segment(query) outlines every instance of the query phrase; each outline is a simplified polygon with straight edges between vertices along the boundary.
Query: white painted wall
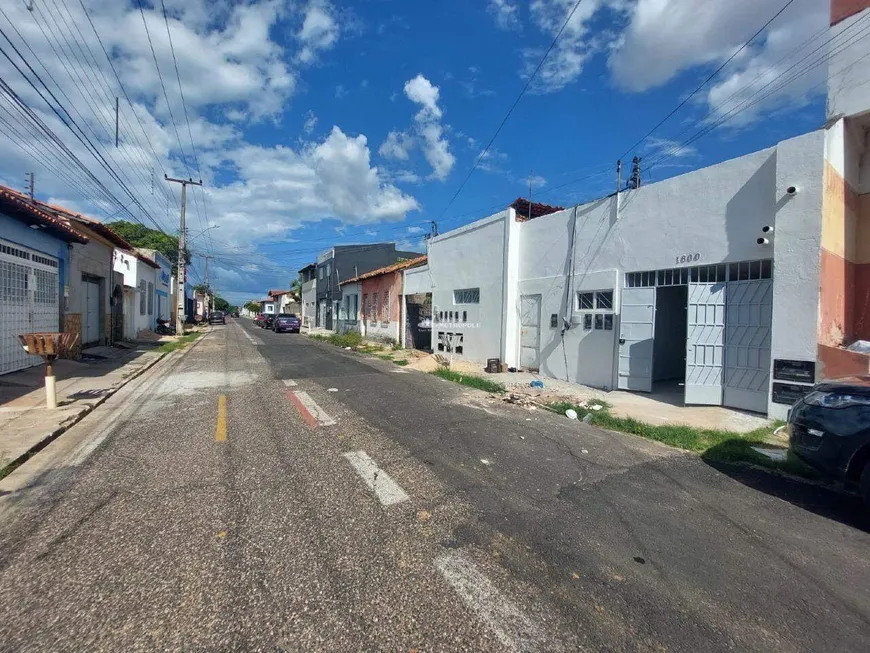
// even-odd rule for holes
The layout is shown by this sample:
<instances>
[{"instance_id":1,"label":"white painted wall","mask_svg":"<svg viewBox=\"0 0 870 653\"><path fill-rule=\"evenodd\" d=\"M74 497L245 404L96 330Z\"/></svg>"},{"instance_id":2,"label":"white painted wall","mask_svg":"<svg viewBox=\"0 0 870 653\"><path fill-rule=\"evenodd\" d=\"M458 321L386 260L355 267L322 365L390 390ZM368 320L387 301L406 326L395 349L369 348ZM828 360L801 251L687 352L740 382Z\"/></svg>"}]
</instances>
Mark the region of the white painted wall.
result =
<instances>
[{"instance_id":1,"label":"white painted wall","mask_svg":"<svg viewBox=\"0 0 870 653\"><path fill-rule=\"evenodd\" d=\"M362 332L362 324L360 320L360 313L363 309L362 304L362 300L361 283L355 282L342 285L342 298L339 309L337 313L338 326L337 331L342 334L351 331Z\"/></svg>"},{"instance_id":2,"label":"white painted wall","mask_svg":"<svg viewBox=\"0 0 870 653\"><path fill-rule=\"evenodd\" d=\"M778 209L776 222L773 297L772 354L770 359L816 360L817 352L819 317L819 272L822 224L823 177L826 135L824 131L817 131L777 144L777 179L776 192ZM784 419L789 407L771 402L767 408L771 417ZM791 197L785 192L788 186L796 186L799 192Z\"/></svg>"},{"instance_id":3,"label":"white painted wall","mask_svg":"<svg viewBox=\"0 0 870 653\"><path fill-rule=\"evenodd\" d=\"M114 270L122 274L124 278L124 285L130 292L125 291L125 337L129 339L135 339L142 330L155 328L158 307L154 290L157 284L157 270L139 259L131 253L115 249ZM140 313L140 283L143 279L145 283L145 314ZM148 302L149 282L152 295L153 314L148 315Z\"/></svg>"},{"instance_id":4,"label":"white painted wall","mask_svg":"<svg viewBox=\"0 0 870 653\"><path fill-rule=\"evenodd\" d=\"M316 317L316 279L312 279L302 284L301 291L303 324L307 326L313 325Z\"/></svg>"},{"instance_id":5,"label":"white painted wall","mask_svg":"<svg viewBox=\"0 0 870 653\"><path fill-rule=\"evenodd\" d=\"M408 286L403 291L405 295L414 292L431 292L433 299L433 316L437 317L439 312L458 314L461 322L463 313L468 314L463 326L459 326L455 318L452 326L435 321L433 328L433 348L437 353L438 333L461 332L464 338L462 358L482 362L489 358L502 357L503 345L503 323L505 292L505 225L510 211L505 211L431 239L429 243L429 264L406 275ZM480 288L480 304L454 305L453 290ZM427 276L430 288L424 288Z\"/></svg>"},{"instance_id":6,"label":"white painted wall","mask_svg":"<svg viewBox=\"0 0 870 653\"><path fill-rule=\"evenodd\" d=\"M834 25L826 37L835 39L831 57L828 62L828 90L827 113L829 119L838 116L853 116L870 111L870 41L862 31L868 22L867 18L870 14L870 9L866 9ZM857 21L863 21L860 25L854 26Z\"/></svg>"},{"instance_id":7,"label":"white painted wall","mask_svg":"<svg viewBox=\"0 0 870 653\"><path fill-rule=\"evenodd\" d=\"M773 247L759 247L755 242L765 224L774 225L776 210L776 148L771 148L621 194L618 218L615 209L616 198L606 198L576 207L576 219L573 208L520 224L519 294L543 294L541 373L597 387L615 387L615 364L619 326L615 317L613 331L584 331L578 322L562 336L561 327L549 327L551 314L565 315L573 310L577 291L614 290L614 311L618 316L623 273L681 267L677 260L681 255L700 254L694 265L773 258ZM573 255L569 250L572 222L577 219ZM565 278L572 278L566 301Z\"/></svg>"}]
</instances>

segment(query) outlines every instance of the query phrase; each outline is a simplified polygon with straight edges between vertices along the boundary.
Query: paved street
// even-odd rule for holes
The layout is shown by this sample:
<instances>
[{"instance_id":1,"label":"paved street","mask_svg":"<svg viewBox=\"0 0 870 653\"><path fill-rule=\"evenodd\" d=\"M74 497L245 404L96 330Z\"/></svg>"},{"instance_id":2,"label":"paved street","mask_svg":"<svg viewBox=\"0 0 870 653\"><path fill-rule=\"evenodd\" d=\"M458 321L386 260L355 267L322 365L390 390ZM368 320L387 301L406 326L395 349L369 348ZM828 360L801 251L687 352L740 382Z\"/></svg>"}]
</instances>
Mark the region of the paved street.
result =
<instances>
[{"instance_id":1,"label":"paved street","mask_svg":"<svg viewBox=\"0 0 870 653\"><path fill-rule=\"evenodd\" d=\"M713 468L696 458L641 439L606 432L539 411L501 405L463 387L293 334L274 334L237 319L214 329L183 356L152 367L0 484L0 650L369 651L864 651L870 632L870 528L856 503L815 487L750 471Z\"/></svg>"}]
</instances>

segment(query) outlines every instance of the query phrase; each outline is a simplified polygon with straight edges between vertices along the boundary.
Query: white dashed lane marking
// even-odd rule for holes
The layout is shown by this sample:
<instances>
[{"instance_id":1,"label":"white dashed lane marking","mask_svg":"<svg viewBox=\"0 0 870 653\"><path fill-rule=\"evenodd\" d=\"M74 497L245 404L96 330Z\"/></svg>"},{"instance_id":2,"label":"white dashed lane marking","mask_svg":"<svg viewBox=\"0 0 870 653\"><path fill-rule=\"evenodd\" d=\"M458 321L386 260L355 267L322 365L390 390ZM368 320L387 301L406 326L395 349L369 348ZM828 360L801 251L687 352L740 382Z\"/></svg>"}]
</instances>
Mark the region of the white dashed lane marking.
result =
<instances>
[{"instance_id":1,"label":"white dashed lane marking","mask_svg":"<svg viewBox=\"0 0 870 653\"><path fill-rule=\"evenodd\" d=\"M469 560L460 551L454 550L443 554L434 561L435 566L462 599L465 604L485 622L507 650L517 652L531 652L543 650L544 639L541 630L527 618L523 612L501 594L490 580Z\"/></svg>"},{"instance_id":2,"label":"white dashed lane marking","mask_svg":"<svg viewBox=\"0 0 870 653\"><path fill-rule=\"evenodd\" d=\"M382 505L389 506L408 500L408 496L402 489L387 473L380 469L370 457L363 450L354 452L346 452L344 455L368 487L374 491Z\"/></svg>"},{"instance_id":3,"label":"white dashed lane marking","mask_svg":"<svg viewBox=\"0 0 870 653\"><path fill-rule=\"evenodd\" d=\"M297 384L294 380L290 379L285 379L282 381L285 386L289 387L293 387L297 386Z\"/></svg>"}]
</instances>

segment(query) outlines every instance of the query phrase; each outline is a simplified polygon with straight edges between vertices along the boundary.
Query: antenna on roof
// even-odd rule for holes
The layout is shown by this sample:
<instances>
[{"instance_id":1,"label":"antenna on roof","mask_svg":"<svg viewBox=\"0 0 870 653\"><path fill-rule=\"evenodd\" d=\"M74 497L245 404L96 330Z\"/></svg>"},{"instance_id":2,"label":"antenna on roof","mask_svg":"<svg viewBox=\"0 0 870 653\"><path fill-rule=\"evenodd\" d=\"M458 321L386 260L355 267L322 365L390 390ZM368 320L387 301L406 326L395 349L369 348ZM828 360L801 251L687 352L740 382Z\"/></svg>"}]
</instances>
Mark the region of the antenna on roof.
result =
<instances>
[{"instance_id":1,"label":"antenna on roof","mask_svg":"<svg viewBox=\"0 0 870 653\"><path fill-rule=\"evenodd\" d=\"M34 182L35 176L33 172L27 172L26 175L26 181L30 198L32 202L34 199Z\"/></svg>"}]
</instances>

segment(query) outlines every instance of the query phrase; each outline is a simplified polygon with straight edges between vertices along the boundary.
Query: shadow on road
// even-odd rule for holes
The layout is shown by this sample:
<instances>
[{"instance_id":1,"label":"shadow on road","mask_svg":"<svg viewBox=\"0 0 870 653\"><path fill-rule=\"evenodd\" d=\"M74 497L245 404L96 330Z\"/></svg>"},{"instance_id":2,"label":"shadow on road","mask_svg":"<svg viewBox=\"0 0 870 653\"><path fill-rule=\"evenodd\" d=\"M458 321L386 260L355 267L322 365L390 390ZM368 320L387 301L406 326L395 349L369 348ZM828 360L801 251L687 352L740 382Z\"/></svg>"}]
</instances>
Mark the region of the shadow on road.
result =
<instances>
[{"instance_id":1,"label":"shadow on road","mask_svg":"<svg viewBox=\"0 0 870 653\"><path fill-rule=\"evenodd\" d=\"M866 532L870 532L870 512L856 495L813 484L748 467L709 460L703 461L718 471L747 486L775 497L816 514Z\"/></svg>"}]
</instances>

